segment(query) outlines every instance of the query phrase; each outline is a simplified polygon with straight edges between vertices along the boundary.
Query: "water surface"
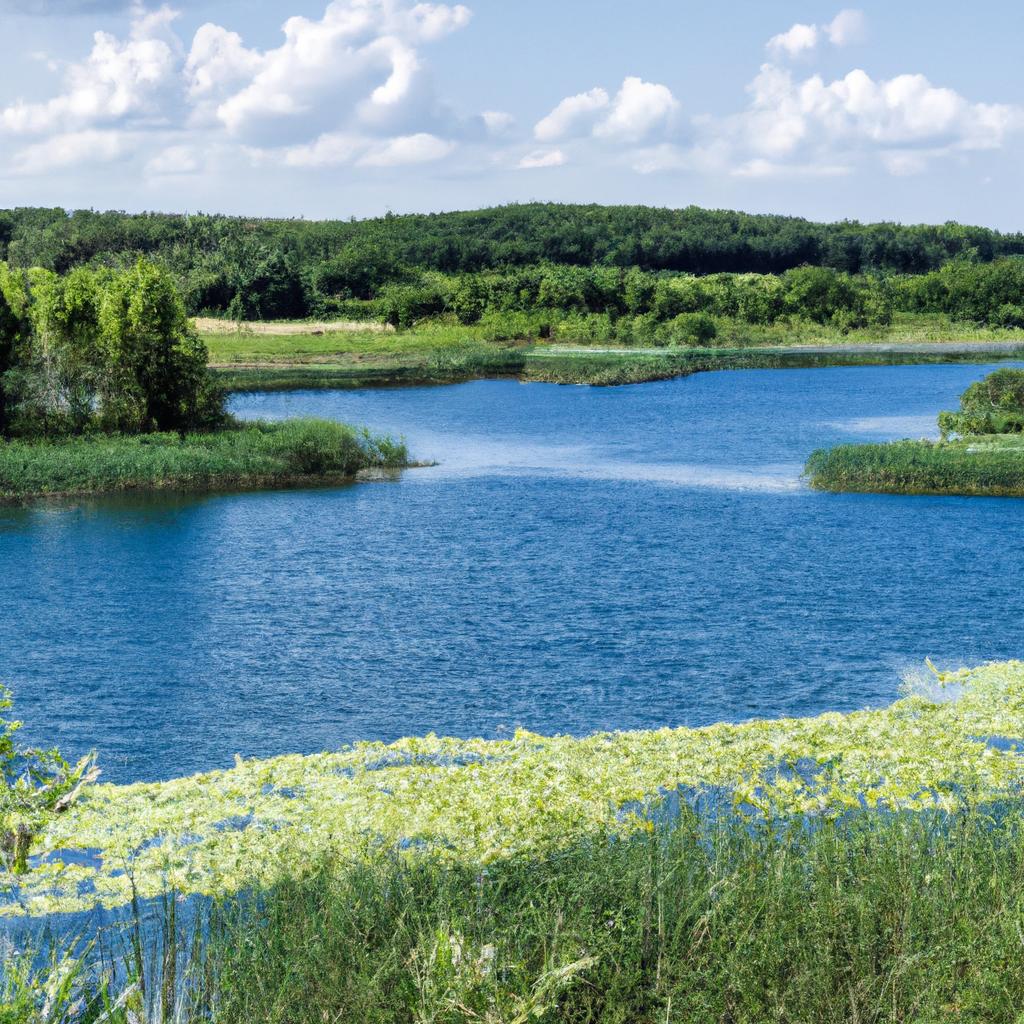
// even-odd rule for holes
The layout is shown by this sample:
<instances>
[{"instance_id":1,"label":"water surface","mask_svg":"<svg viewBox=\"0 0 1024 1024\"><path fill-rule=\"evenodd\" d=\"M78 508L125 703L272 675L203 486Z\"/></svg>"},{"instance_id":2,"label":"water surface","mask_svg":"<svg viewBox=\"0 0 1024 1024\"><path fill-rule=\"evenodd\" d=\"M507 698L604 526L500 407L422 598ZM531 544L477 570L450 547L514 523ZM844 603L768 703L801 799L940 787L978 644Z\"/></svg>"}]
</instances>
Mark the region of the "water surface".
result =
<instances>
[{"instance_id":1,"label":"water surface","mask_svg":"<svg viewBox=\"0 0 1024 1024\"><path fill-rule=\"evenodd\" d=\"M352 741L425 733L500 736L520 725L546 733L663 726L854 708L892 701L902 671L926 657L952 664L1023 656L1024 501L816 494L802 486L799 470L812 448L837 442L934 435L935 414L992 367L960 365L708 373L672 381L606 390L496 381L437 388L238 396L233 408L244 416L326 415L405 435L415 456L440 460L439 467L407 472L400 482L269 493L84 500L0 511L0 678L14 689L29 740L58 742L71 754L96 746L111 780L156 779L230 764L235 751L248 756L327 749Z\"/></svg>"}]
</instances>

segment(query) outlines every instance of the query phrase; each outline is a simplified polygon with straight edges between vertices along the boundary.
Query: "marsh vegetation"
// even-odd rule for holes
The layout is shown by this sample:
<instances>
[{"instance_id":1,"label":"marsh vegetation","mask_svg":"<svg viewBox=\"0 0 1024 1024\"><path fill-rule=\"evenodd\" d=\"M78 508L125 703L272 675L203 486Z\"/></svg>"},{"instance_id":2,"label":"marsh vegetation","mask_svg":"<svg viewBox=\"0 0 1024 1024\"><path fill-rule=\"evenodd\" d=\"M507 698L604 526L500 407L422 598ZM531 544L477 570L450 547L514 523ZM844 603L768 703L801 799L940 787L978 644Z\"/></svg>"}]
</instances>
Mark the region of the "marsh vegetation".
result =
<instances>
[{"instance_id":1,"label":"marsh vegetation","mask_svg":"<svg viewBox=\"0 0 1024 1024\"><path fill-rule=\"evenodd\" d=\"M805 470L812 486L820 490L909 494L1000 496L1024 497L1024 371L1007 369L996 371L964 391L958 411L940 413L938 423L942 436L938 442L905 440L883 444L844 445L812 452Z\"/></svg>"}]
</instances>

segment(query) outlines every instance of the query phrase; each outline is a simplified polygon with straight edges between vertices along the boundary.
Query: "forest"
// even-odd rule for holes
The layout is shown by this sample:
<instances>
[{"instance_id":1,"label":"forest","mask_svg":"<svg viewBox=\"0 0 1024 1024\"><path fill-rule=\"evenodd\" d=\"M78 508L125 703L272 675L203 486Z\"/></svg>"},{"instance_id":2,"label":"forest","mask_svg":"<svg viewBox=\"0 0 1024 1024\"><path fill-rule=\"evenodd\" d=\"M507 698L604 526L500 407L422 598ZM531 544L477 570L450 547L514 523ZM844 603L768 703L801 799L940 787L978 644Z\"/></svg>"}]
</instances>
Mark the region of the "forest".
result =
<instances>
[{"instance_id":1,"label":"forest","mask_svg":"<svg viewBox=\"0 0 1024 1024\"><path fill-rule=\"evenodd\" d=\"M35 208L0 211L0 257L16 268L40 267L62 275L76 268L125 269L142 256L167 270L180 291L187 313L255 320L339 316L354 319L385 319L400 327L429 316L448 315L463 323L545 309L558 314L548 322L579 316L649 318L609 330L604 323L573 326L630 341L657 341L659 325L698 313L762 324L792 315L845 328L885 321L892 311L937 312L994 326L1022 326L1024 236L957 224L927 225L817 223L799 218L712 210L533 203L466 212L325 221L259 219L200 214L139 214ZM708 321L687 319L661 331L661 338L707 341Z\"/></svg>"}]
</instances>

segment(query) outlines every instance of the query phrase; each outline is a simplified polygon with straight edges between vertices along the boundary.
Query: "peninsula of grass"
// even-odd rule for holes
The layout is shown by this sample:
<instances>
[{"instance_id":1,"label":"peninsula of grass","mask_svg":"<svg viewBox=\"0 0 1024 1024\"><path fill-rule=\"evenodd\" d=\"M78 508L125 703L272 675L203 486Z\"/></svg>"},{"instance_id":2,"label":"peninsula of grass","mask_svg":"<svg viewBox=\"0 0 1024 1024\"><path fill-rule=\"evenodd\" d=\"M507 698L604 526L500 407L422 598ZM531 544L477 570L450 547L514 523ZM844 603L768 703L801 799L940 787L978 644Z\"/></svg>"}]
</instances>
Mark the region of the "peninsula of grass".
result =
<instances>
[{"instance_id":1,"label":"peninsula of grass","mask_svg":"<svg viewBox=\"0 0 1024 1024\"><path fill-rule=\"evenodd\" d=\"M18 501L41 497L149 490L203 491L285 487L345 482L369 470L398 469L408 464L403 444L336 422L306 419L272 423L233 423L211 432L118 435L100 434L54 440L12 440L0 443L0 501Z\"/></svg>"},{"instance_id":2,"label":"peninsula of grass","mask_svg":"<svg viewBox=\"0 0 1024 1024\"><path fill-rule=\"evenodd\" d=\"M960 411L939 414L941 441L906 440L880 444L852 444L813 452L804 470L811 486L822 491L1006 497L1024 497L1024 370L998 370L970 387L962 396Z\"/></svg>"}]
</instances>

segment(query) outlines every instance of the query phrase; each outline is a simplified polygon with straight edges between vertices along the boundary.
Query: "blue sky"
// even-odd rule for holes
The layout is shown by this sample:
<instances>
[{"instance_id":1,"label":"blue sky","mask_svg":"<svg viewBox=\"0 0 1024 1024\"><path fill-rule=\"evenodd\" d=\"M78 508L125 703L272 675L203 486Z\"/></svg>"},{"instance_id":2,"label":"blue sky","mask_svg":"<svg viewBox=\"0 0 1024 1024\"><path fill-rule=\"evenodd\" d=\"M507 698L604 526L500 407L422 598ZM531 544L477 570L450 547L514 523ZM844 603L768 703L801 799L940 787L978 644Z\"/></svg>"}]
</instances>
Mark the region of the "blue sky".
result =
<instances>
[{"instance_id":1,"label":"blue sky","mask_svg":"<svg viewBox=\"0 0 1024 1024\"><path fill-rule=\"evenodd\" d=\"M1024 5L1003 0L972 6L940 0L857 4L733 0L715 5L695 0L469 0L461 5L404 0L182 1L129 7L102 0L0 0L0 205L57 205L329 217L473 207L527 199L717 206L834 219L956 220L1024 230L1019 168L1024 157L1024 86L1017 53L1024 36Z\"/></svg>"}]
</instances>

